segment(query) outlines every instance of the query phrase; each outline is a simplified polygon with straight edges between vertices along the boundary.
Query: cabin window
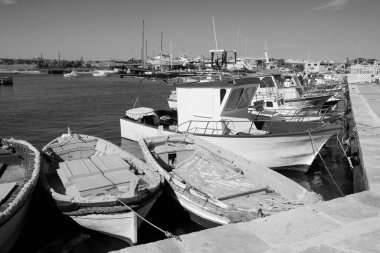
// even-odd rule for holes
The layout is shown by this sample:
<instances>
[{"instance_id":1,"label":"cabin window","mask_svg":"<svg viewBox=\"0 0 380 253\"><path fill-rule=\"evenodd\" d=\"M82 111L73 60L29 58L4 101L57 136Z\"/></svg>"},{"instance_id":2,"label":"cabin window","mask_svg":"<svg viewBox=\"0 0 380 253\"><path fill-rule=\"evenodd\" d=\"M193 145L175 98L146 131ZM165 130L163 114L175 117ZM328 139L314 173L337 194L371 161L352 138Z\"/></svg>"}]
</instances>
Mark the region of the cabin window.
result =
<instances>
[{"instance_id":1,"label":"cabin window","mask_svg":"<svg viewBox=\"0 0 380 253\"><path fill-rule=\"evenodd\" d=\"M273 82L272 77L265 77L261 80L261 84L260 87L275 87L274 83Z\"/></svg>"},{"instance_id":2,"label":"cabin window","mask_svg":"<svg viewBox=\"0 0 380 253\"><path fill-rule=\"evenodd\" d=\"M221 104L224 98L226 93L226 89L221 89L220 92L220 104Z\"/></svg>"},{"instance_id":3,"label":"cabin window","mask_svg":"<svg viewBox=\"0 0 380 253\"><path fill-rule=\"evenodd\" d=\"M226 105L225 107L225 111L227 111L234 110L236 107L242 94L244 90L243 88L239 88L241 89L236 89L232 90Z\"/></svg>"},{"instance_id":4,"label":"cabin window","mask_svg":"<svg viewBox=\"0 0 380 253\"><path fill-rule=\"evenodd\" d=\"M273 107L273 102L271 101L267 101L266 103L266 107Z\"/></svg>"},{"instance_id":5,"label":"cabin window","mask_svg":"<svg viewBox=\"0 0 380 253\"><path fill-rule=\"evenodd\" d=\"M279 88L280 88L284 87L283 83L284 81L280 75L274 75L273 77L277 84Z\"/></svg>"},{"instance_id":6,"label":"cabin window","mask_svg":"<svg viewBox=\"0 0 380 253\"><path fill-rule=\"evenodd\" d=\"M243 93L240 100L238 105L237 108L244 108L249 106L251 102L251 101L256 89L253 87L249 87L251 88L246 88Z\"/></svg>"}]
</instances>

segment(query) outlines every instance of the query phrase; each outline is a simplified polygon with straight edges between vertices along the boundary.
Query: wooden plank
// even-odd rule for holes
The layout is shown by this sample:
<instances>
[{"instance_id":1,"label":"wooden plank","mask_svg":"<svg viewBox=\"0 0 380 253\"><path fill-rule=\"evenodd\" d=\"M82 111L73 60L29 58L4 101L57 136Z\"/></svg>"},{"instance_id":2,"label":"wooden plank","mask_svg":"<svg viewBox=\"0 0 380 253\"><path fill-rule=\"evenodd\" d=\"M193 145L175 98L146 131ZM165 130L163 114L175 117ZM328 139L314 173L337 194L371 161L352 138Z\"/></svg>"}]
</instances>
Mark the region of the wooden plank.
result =
<instances>
[{"instance_id":1,"label":"wooden plank","mask_svg":"<svg viewBox=\"0 0 380 253\"><path fill-rule=\"evenodd\" d=\"M184 151L190 151L194 150L194 147L189 147L189 145L177 146L171 146L161 145L163 146L158 146L153 149L153 152L157 154L157 155L167 153L174 153Z\"/></svg>"},{"instance_id":2,"label":"wooden plank","mask_svg":"<svg viewBox=\"0 0 380 253\"><path fill-rule=\"evenodd\" d=\"M75 177L75 176L84 175L91 173L90 171L83 162L83 161L81 158L80 160L76 160L68 161L65 162L66 165L68 170L69 170L71 175Z\"/></svg>"},{"instance_id":3,"label":"wooden plank","mask_svg":"<svg viewBox=\"0 0 380 253\"><path fill-rule=\"evenodd\" d=\"M0 186L0 203L3 203L4 200L8 198L8 197L12 192L15 187L16 187L17 183L18 182L11 182L9 183L1 183Z\"/></svg>"},{"instance_id":4,"label":"wooden plank","mask_svg":"<svg viewBox=\"0 0 380 253\"><path fill-rule=\"evenodd\" d=\"M246 194L244 193L251 194L250 193L263 191L265 186L259 183L245 177L245 176L238 173L220 163L214 162L209 162L198 156L194 156L192 159L188 159L186 163L183 163L173 171L192 186L205 193L220 199L227 199Z\"/></svg>"},{"instance_id":5,"label":"wooden plank","mask_svg":"<svg viewBox=\"0 0 380 253\"><path fill-rule=\"evenodd\" d=\"M66 188L72 187L74 186L81 196L85 196L99 192L104 191L104 189L116 187L120 185L125 185L127 184L136 185L141 179L130 170L130 165L118 156L114 155L109 156L105 156L95 157L73 161L60 162L60 169L57 170L62 182Z\"/></svg>"}]
</instances>

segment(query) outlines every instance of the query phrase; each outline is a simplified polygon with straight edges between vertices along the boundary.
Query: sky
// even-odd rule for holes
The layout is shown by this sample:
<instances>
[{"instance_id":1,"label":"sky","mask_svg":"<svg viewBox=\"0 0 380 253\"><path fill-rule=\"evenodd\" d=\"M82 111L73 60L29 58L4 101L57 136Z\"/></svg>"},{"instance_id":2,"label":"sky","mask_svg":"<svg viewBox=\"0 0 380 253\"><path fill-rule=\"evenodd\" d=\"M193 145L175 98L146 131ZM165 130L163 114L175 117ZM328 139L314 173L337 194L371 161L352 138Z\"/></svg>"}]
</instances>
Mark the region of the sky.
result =
<instances>
[{"instance_id":1,"label":"sky","mask_svg":"<svg viewBox=\"0 0 380 253\"><path fill-rule=\"evenodd\" d=\"M380 59L380 14L380 0L0 0L0 58L18 58L27 59L40 57L57 60L59 53L61 59L78 60L82 57L86 60L115 59L122 60L141 57L143 19L148 56L158 55L161 47L161 32L163 36L162 44L163 52L175 56L185 54L191 57L209 56L209 49L215 49L217 44L218 49L237 49L239 56L262 58L265 43L267 44L269 57L280 58L324 60L325 59L344 62L347 57L351 59L359 57ZM214 34L213 18L214 19L216 40Z\"/></svg>"}]
</instances>

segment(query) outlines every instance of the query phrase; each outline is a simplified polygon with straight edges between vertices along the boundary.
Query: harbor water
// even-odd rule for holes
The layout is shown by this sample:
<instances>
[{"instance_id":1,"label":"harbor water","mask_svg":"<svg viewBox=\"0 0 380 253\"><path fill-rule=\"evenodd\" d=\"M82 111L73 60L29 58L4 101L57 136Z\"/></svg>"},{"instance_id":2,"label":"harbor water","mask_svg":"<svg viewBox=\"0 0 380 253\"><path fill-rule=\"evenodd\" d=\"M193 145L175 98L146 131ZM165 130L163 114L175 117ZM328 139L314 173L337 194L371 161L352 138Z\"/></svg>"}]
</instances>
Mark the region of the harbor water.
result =
<instances>
[{"instance_id":1,"label":"harbor water","mask_svg":"<svg viewBox=\"0 0 380 253\"><path fill-rule=\"evenodd\" d=\"M134 78L121 78L117 75L108 77L91 77L65 78L61 75L13 75L14 86L0 86L0 137L11 137L27 140L39 150L48 142L66 132L68 125L73 132L96 136L110 141L133 153L139 157L142 157L137 144L120 138L119 118L124 115L125 111L135 105L168 109L167 99L174 87L159 81L151 81ZM118 239L82 228L60 214L49 197L39 188L33 199L27 223L13 252L59 252L64 250L69 251L74 248L73 252L103 252L125 248L127 244ZM303 186L320 194L326 201L341 196L341 192L348 194L352 193L352 188L349 171L342 151L336 141L336 136L333 136L321 151L322 157L315 160L307 174L284 172L282 173ZM191 222L188 216L179 205L163 193L146 218L162 229L177 235L203 229L197 225ZM145 243L166 238L164 234L144 222L138 234L139 243Z\"/></svg>"}]
</instances>

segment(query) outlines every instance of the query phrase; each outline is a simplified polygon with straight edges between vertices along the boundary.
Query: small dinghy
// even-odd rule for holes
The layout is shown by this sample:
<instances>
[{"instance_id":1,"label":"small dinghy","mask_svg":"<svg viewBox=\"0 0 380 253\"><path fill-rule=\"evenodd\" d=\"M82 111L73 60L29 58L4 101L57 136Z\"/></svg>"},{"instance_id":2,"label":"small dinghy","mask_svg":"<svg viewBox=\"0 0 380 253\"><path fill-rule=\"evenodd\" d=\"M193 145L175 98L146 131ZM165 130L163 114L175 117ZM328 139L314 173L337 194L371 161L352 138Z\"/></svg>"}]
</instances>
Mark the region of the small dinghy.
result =
<instances>
[{"instance_id":1,"label":"small dinghy","mask_svg":"<svg viewBox=\"0 0 380 253\"><path fill-rule=\"evenodd\" d=\"M207 142L190 134L177 134L173 135L153 137L141 139L139 143L142 149L146 162L156 169L166 180L171 187L173 196L189 213L192 220L207 228L230 223L242 222L288 210L304 204L313 203L320 201L320 196L307 190L289 179L268 168L257 165L228 151Z\"/></svg>"},{"instance_id":2,"label":"small dinghy","mask_svg":"<svg viewBox=\"0 0 380 253\"><path fill-rule=\"evenodd\" d=\"M28 211L32 197L34 191L38 180L40 168L40 154L38 150L29 143L25 141L12 139L0 139L0 246L1 252L8 252L16 241L22 230L27 218Z\"/></svg>"},{"instance_id":3,"label":"small dinghy","mask_svg":"<svg viewBox=\"0 0 380 253\"><path fill-rule=\"evenodd\" d=\"M134 245L137 241L137 231L142 222L140 217L145 218L160 194L162 179L160 175L139 159L108 141L96 137L79 134L72 134L69 128L68 132L48 143L42 150L44 157L42 177L43 186L48 190L62 212L84 227L108 234L121 239Z\"/></svg>"}]
</instances>

